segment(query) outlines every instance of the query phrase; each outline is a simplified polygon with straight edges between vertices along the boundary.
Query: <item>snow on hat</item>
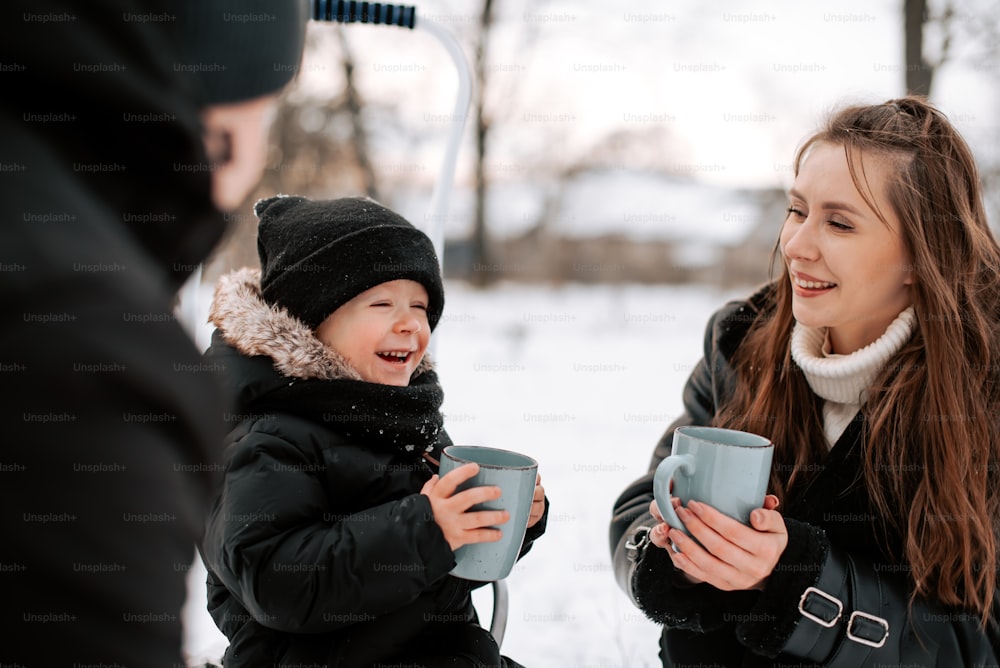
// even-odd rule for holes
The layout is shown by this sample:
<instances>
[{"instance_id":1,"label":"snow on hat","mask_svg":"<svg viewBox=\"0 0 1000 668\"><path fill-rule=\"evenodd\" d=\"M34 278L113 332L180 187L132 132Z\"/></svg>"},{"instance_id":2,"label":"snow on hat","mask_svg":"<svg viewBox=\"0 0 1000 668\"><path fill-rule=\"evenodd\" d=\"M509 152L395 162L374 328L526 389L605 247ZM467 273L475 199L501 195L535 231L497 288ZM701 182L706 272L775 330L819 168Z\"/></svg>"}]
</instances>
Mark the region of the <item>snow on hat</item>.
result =
<instances>
[{"instance_id":1,"label":"snow on hat","mask_svg":"<svg viewBox=\"0 0 1000 668\"><path fill-rule=\"evenodd\" d=\"M258 218L258 252L260 260L262 296L267 303L282 307L314 329L339 307L364 291L387 281L409 279L424 285L429 297L427 313L429 326L433 331L443 312L444 295L439 262L430 238L400 216L370 199L352 198L313 201L303 197L279 195L258 201L253 209Z\"/></svg>"}]
</instances>

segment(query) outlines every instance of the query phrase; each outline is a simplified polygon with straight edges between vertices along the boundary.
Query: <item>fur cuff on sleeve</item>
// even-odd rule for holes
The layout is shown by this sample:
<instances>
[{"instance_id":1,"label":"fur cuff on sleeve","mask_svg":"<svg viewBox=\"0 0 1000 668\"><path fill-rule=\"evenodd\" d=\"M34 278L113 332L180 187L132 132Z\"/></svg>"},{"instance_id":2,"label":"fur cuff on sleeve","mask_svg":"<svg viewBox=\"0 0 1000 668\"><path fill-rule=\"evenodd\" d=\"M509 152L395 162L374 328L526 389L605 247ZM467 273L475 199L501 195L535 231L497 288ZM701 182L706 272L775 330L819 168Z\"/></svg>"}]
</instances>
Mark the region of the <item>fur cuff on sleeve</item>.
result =
<instances>
[{"instance_id":1,"label":"fur cuff on sleeve","mask_svg":"<svg viewBox=\"0 0 1000 668\"><path fill-rule=\"evenodd\" d=\"M768 580L764 589L746 619L738 625L737 634L743 644L755 653L774 658L779 654L791 635L801 616L798 611L798 602L804 590L817 582L828 551L830 547L825 532L814 526L785 517L789 538L786 549Z\"/></svg>"},{"instance_id":2,"label":"fur cuff on sleeve","mask_svg":"<svg viewBox=\"0 0 1000 668\"><path fill-rule=\"evenodd\" d=\"M700 632L710 631L743 618L749 613L758 595L756 591L725 592L706 584L691 584L685 581L682 574L676 569L665 550L653 545L647 545L633 575L631 588L637 604L649 619L667 628L682 629Z\"/></svg>"}]
</instances>

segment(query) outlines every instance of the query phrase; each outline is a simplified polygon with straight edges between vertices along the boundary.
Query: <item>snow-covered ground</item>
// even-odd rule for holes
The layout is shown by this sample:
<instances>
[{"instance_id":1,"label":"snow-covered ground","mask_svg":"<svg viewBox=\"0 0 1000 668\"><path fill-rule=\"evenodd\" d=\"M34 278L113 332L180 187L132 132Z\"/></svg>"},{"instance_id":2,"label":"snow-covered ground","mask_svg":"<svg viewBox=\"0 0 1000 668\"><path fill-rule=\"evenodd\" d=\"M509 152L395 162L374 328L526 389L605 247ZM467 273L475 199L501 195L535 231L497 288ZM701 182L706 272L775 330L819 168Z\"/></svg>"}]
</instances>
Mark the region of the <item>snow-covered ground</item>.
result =
<instances>
[{"instance_id":1,"label":"snow-covered ground","mask_svg":"<svg viewBox=\"0 0 1000 668\"><path fill-rule=\"evenodd\" d=\"M456 443L488 445L524 452L537 459L551 505L548 532L509 576L510 612L503 652L530 667L636 668L657 666L657 627L643 617L616 586L610 566L607 527L614 499L629 482L644 473L653 445L669 421L680 411L682 384L701 354L703 329L709 314L727 299L745 294L748 290L725 293L706 288L656 286L551 287L508 285L480 292L453 281L446 286L447 304L433 343L446 398L444 408L448 431ZM190 594L185 616L188 663L219 658L227 645L205 610L204 572L197 563L190 574ZM489 619L491 599L488 589L476 595L482 618ZM208 332L202 328L198 339L206 341Z\"/></svg>"}]
</instances>

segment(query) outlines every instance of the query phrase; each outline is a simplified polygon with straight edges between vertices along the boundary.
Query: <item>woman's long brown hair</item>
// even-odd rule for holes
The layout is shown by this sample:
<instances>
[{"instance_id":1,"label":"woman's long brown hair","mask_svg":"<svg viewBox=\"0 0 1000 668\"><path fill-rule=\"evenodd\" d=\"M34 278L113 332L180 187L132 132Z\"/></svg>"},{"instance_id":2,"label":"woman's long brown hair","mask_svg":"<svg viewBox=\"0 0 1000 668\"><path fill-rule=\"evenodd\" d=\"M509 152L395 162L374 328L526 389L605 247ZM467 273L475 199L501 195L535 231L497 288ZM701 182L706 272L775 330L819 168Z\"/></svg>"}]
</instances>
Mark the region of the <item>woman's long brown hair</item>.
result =
<instances>
[{"instance_id":1,"label":"woman's long brown hair","mask_svg":"<svg viewBox=\"0 0 1000 668\"><path fill-rule=\"evenodd\" d=\"M820 142L844 147L856 186L876 212L880 210L865 182L863 160L874 158L889 163L888 204L901 222L901 233L916 273L911 297L918 323L911 339L875 379L862 410L865 418L863 441L864 478L874 509L901 537L914 586L913 597L929 597L950 606L976 611L985 625L996 590L1000 504L1000 251L986 221L977 169L969 147L945 117L921 97L908 97L873 106L851 106L838 112L799 148L795 161L795 174L811 148ZM828 447L823 434L821 403L791 359L789 341L794 321L787 270L782 266L775 281L773 308L756 322L733 360L738 383L733 397L717 416L715 424L767 435L776 445L772 488L781 499L802 488L820 466Z\"/></svg>"}]
</instances>

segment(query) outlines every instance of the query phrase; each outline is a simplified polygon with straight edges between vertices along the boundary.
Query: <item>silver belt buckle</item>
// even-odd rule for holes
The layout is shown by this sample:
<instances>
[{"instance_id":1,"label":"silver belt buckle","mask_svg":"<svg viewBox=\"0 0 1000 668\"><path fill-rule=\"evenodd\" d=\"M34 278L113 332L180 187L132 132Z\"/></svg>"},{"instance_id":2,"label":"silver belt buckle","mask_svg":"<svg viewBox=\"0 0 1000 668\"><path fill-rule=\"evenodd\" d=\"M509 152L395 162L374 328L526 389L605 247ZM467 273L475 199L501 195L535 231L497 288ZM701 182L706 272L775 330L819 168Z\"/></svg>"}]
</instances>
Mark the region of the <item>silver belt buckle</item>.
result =
<instances>
[{"instance_id":1,"label":"silver belt buckle","mask_svg":"<svg viewBox=\"0 0 1000 668\"><path fill-rule=\"evenodd\" d=\"M803 592L798 605L798 610L803 616L820 625L827 628L831 628L838 622L842 615L843 609L843 604L840 600L825 592L814 587L810 586ZM804 609L806 600L810 594L815 594L820 597L835 604L837 608L837 614L832 620L828 621L821 618Z\"/></svg>"},{"instance_id":2,"label":"silver belt buckle","mask_svg":"<svg viewBox=\"0 0 1000 668\"><path fill-rule=\"evenodd\" d=\"M889 622L883 618L860 611L854 611L850 616L847 627L847 638L855 642L875 648L879 648L884 645L889 635ZM854 635L852 631L853 622L858 618L866 619L882 627L884 631L882 638L877 641L871 640Z\"/></svg>"}]
</instances>

